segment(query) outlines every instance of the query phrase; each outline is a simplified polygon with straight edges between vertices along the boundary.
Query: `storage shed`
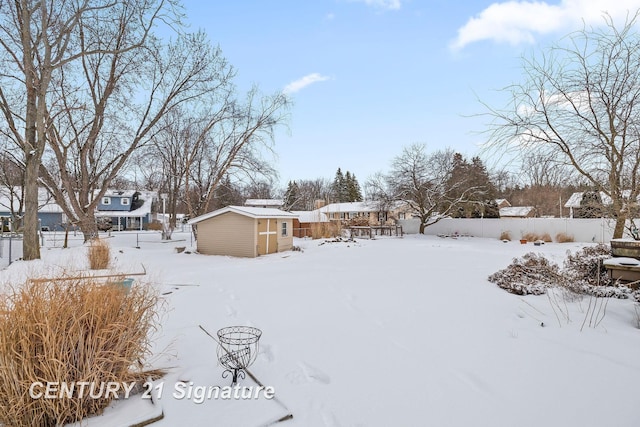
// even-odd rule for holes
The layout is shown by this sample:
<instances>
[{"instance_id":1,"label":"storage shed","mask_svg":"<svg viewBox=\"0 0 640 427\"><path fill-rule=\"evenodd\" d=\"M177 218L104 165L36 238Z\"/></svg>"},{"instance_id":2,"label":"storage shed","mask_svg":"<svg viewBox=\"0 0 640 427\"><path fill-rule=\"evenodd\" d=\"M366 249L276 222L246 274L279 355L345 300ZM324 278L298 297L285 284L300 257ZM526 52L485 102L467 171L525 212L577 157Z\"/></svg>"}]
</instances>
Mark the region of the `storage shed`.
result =
<instances>
[{"instance_id":1,"label":"storage shed","mask_svg":"<svg viewBox=\"0 0 640 427\"><path fill-rule=\"evenodd\" d=\"M293 220L297 215L277 209L240 206L229 206L194 218L187 223L197 227L197 249L199 253L211 255L224 255L242 257L251 257L289 250L293 247Z\"/></svg>"}]
</instances>

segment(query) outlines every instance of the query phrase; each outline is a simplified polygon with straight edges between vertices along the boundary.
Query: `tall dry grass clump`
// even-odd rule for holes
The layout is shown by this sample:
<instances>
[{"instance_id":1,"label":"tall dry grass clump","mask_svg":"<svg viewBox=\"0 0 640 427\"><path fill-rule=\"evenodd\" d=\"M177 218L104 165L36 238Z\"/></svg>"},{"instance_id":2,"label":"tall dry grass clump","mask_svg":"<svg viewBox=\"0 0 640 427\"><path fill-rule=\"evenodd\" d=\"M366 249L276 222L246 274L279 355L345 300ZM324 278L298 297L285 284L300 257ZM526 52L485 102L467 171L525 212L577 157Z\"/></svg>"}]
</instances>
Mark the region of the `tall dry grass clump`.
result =
<instances>
[{"instance_id":1,"label":"tall dry grass clump","mask_svg":"<svg viewBox=\"0 0 640 427\"><path fill-rule=\"evenodd\" d=\"M105 241L100 239L94 239L90 244L88 248L88 253L89 265L90 269L94 270L107 269L109 266L111 259L111 255L110 248L109 244Z\"/></svg>"},{"instance_id":2,"label":"tall dry grass clump","mask_svg":"<svg viewBox=\"0 0 640 427\"><path fill-rule=\"evenodd\" d=\"M142 286L133 287L128 293L122 286L108 285L86 279L69 281L31 281L0 296L0 425L16 427L57 426L80 420L90 415L101 413L113 398L93 398L87 395L80 397L77 391L70 397L50 399L30 397L29 388L35 382L64 382L69 383L83 381L99 383L112 381L123 382L142 380L145 374L141 370L142 363L151 351L150 333L156 328L158 320L158 296L150 287Z\"/></svg>"},{"instance_id":3,"label":"tall dry grass clump","mask_svg":"<svg viewBox=\"0 0 640 427\"><path fill-rule=\"evenodd\" d=\"M499 239L505 241L503 240L511 241L511 233L508 231L502 231Z\"/></svg>"},{"instance_id":4,"label":"tall dry grass clump","mask_svg":"<svg viewBox=\"0 0 640 427\"><path fill-rule=\"evenodd\" d=\"M533 232L527 232L522 234L522 239L524 239L528 241L533 242L540 240L540 236L537 234Z\"/></svg>"},{"instance_id":5,"label":"tall dry grass clump","mask_svg":"<svg viewBox=\"0 0 640 427\"><path fill-rule=\"evenodd\" d=\"M561 243L567 243L574 242L574 236L566 233L561 232L556 235L556 242Z\"/></svg>"}]
</instances>

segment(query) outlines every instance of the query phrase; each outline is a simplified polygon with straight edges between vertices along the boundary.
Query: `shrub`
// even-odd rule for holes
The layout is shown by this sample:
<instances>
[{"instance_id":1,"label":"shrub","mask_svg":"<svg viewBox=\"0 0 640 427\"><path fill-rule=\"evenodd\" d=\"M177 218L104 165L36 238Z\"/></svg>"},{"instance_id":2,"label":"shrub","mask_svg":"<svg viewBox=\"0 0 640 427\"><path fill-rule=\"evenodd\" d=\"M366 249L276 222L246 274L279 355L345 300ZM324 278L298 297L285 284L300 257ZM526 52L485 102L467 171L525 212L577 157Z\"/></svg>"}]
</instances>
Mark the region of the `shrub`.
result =
<instances>
[{"instance_id":1,"label":"shrub","mask_svg":"<svg viewBox=\"0 0 640 427\"><path fill-rule=\"evenodd\" d=\"M500 240L505 240L510 241L512 240L511 235L509 231L502 231L500 235Z\"/></svg>"},{"instance_id":2,"label":"shrub","mask_svg":"<svg viewBox=\"0 0 640 427\"><path fill-rule=\"evenodd\" d=\"M553 241L549 233L547 232L546 232L541 235L540 234L539 240L541 240L544 242L548 243Z\"/></svg>"},{"instance_id":3,"label":"shrub","mask_svg":"<svg viewBox=\"0 0 640 427\"><path fill-rule=\"evenodd\" d=\"M88 249L88 256L90 269L95 270L104 269L108 269L111 257L109 244L106 241L98 239L93 239Z\"/></svg>"},{"instance_id":4,"label":"shrub","mask_svg":"<svg viewBox=\"0 0 640 427\"><path fill-rule=\"evenodd\" d=\"M148 224L147 225L147 230L158 231L162 231L163 229L163 225L160 221L156 220L154 220L154 221Z\"/></svg>"},{"instance_id":5,"label":"shrub","mask_svg":"<svg viewBox=\"0 0 640 427\"><path fill-rule=\"evenodd\" d=\"M132 369L140 365L151 350L149 333L156 326L158 310L158 297L149 287L137 286L126 292L119 286L105 285L86 279L65 281L29 281L19 289L13 289L0 296L0 405L0 425L17 427L26 426L55 426L78 421L90 415L101 413L112 398L92 398L86 395L81 398L77 393L69 398L45 399L31 399L29 392L31 383L53 381L70 383L76 381L102 382L115 381L119 382L142 381L147 374Z\"/></svg>"},{"instance_id":6,"label":"shrub","mask_svg":"<svg viewBox=\"0 0 640 427\"><path fill-rule=\"evenodd\" d=\"M561 232L561 233L556 234L555 240L559 243L565 243L574 242L574 236L566 233Z\"/></svg>"},{"instance_id":7,"label":"shrub","mask_svg":"<svg viewBox=\"0 0 640 427\"><path fill-rule=\"evenodd\" d=\"M539 295L545 293L547 287L556 284L561 277L558 265L552 263L543 256L533 253L528 253L520 258L514 258L512 264L506 268L490 275L488 280L509 292L521 295L526 295L530 294Z\"/></svg>"},{"instance_id":8,"label":"shrub","mask_svg":"<svg viewBox=\"0 0 640 427\"><path fill-rule=\"evenodd\" d=\"M564 262L564 270L572 286L581 287L584 285L591 286L608 286L613 284L602 261L611 257L611 251L608 245L602 244L597 245L585 247L575 253L567 252L567 257Z\"/></svg>"},{"instance_id":9,"label":"shrub","mask_svg":"<svg viewBox=\"0 0 640 427\"><path fill-rule=\"evenodd\" d=\"M540 240L540 238L538 234L531 232L527 232L522 235L522 239L524 239L528 241L534 242L538 240Z\"/></svg>"}]
</instances>

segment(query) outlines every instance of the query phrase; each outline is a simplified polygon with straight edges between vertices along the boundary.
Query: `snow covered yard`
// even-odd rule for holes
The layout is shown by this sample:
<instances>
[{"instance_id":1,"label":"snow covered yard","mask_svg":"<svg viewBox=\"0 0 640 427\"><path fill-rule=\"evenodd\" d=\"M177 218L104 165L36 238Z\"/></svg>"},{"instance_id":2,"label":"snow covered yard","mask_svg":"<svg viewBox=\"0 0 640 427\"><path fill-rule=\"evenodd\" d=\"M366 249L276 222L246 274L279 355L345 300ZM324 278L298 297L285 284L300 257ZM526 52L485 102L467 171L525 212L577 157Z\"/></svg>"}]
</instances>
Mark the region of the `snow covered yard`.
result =
<instances>
[{"instance_id":1,"label":"snow covered yard","mask_svg":"<svg viewBox=\"0 0 640 427\"><path fill-rule=\"evenodd\" d=\"M597 328L582 327L589 298L567 304L569 321L558 321L547 296L518 297L486 281L488 275L507 266L513 258L535 250L561 263L567 250L577 251L583 244L547 244L539 247L489 239L418 236L322 244L323 240L296 240L303 251L274 254L253 259L237 259L175 252L175 246L190 246L189 235L174 234L175 242L161 243L157 234L133 234L116 232L110 242L118 270L134 272L146 266L148 278L165 295L167 309L157 339L153 367L170 367L168 375L156 383L164 386L161 402L165 418L152 425L160 427L182 425L260 426L291 412L294 418L277 425L321 427L372 426L636 426L640 424L640 330L633 302L626 300L609 300L606 316ZM274 387L278 400L206 400L201 403L171 395L180 380L195 386L228 385L216 360L216 343L199 328L199 324L212 333L230 324L256 326L263 331L260 354L250 370L264 385ZM82 263L84 247L68 249L43 249L43 260L26 266L19 262L0 273L3 282L24 272ZM130 411L120 403L110 413ZM248 377L240 385L255 385Z\"/></svg>"}]
</instances>

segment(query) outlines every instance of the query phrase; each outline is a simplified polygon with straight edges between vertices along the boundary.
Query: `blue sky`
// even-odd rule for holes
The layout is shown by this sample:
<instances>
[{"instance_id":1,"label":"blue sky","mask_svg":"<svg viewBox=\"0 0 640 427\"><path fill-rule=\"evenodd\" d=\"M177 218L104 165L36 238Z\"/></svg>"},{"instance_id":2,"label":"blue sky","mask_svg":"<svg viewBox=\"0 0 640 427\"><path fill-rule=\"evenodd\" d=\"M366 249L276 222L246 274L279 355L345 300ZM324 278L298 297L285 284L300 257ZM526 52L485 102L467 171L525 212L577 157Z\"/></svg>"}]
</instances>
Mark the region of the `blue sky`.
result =
<instances>
[{"instance_id":1,"label":"blue sky","mask_svg":"<svg viewBox=\"0 0 640 427\"><path fill-rule=\"evenodd\" d=\"M450 147L469 157L480 153L486 119L474 115L484 111L479 99L497 108L504 105L507 95L499 89L523 80L520 68L521 58L582 27L582 23L600 26L605 9L616 20L640 8L640 0L485 1L477 0L246 0L230 1L184 0L185 11L193 30L204 29L238 72L236 83L245 90L255 82L264 93L286 90L294 102L287 128L278 131L275 139L276 163L281 187L290 180L333 178L337 167L353 172L362 184L372 173L389 170L390 161L411 143L425 143L430 151Z\"/></svg>"}]
</instances>

